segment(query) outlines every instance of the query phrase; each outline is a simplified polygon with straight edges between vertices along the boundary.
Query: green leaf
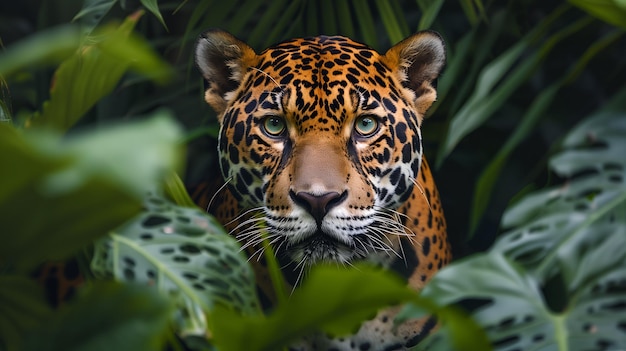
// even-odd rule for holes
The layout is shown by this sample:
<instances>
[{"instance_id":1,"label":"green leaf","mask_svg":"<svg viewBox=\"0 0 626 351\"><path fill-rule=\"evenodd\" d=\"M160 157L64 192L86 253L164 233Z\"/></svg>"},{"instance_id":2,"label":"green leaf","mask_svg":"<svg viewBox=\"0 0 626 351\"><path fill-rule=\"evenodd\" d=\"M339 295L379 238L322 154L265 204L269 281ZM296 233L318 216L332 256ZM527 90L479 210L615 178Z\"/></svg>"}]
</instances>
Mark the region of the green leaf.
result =
<instances>
[{"instance_id":1,"label":"green leaf","mask_svg":"<svg viewBox=\"0 0 626 351\"><path fill-rule=\"evenodd\" d=\"M540 32L539 29L528 34L520 41L485 67L477 80L475 90L451 121L442 151L438 154L437 165L440 165L444 158L454 149L461 139L481 125L512 95L515 90L530 78L531 74L557 43L580 30L590 23L588 17L575 22L549 37L539 50L526 58L517 66L513 67L530 46L535 35Z\"/></svg>"},{"instance_id":2,"label":"green leaf","mask_svg":"<svg viewBox=\"0 0 626 351\"><path fill-rule=\"evenodd\" d=\"M615 112L611 110L601 111L585 121L571 132L563 143L564 150L552 158L550 164L552 169L563 177L581 176L575 178L564 186L546 189L528 196L507 211L502 219L502 226L506 228L517 227L499 240L494 249L505 254L522 263L539 277L549 276L560 260L570 252L572 243L579 245L597 237L593 234L595 226L608 221L625 220L626 210L620 212L626 202L626 162L622 154L626 147L626 107L623 102L626 95L626 89L614 98L623 112ZM563 234L555 236L555 230Z\"/></svg>"},{"instance_id":3,"label":"green leaf","mask_svg":"<svg viewBox=\"0 0 626 351\"><path fill-rule=\"evenodd\" d=\"M530 106L515 130L481 174L477 182L474 193L473 204L470 217L470 235L472 235L477 227L491 196L492 190L499 178L501 170L506 163L510 154L521 141L528 135L555 98L557 94L564 85L573 81L576 76L583 70L592 58L623 35L622 31L615 31L598 40L586 50L576 63L563 78L549 86L540 93Z\"/></svg>"},{"instance_id":4,"label":"green leaf","mask_svg":"<svg viewBox=\"0 0 626 351\"><path fill-rule=\"evenodd\" d=\"M418 26L418 30L424 30L429 29L432 25L438 14L445 0L417 0L418 5L422 13Z\"/></svg>"},{"instance_id":5,"label":"green leaf","mask_svg":"<svg viewBox=\"0 0 626 351\"><path fill-rule=\"evenodd\" d=\"M590 14L606 22L626 30L626 4L624 1L616 0L569 0L569 2Z\"/></svg>"},{"instance_id":6,"label":"green leaf","mask_svg":"<svg viewBox=\"0 0 626 351\"><path fill-rule=\"evenodd\" d=\"M127 285L111 282L97 282L83 291L79 299L62 310L51 320L29 336L24 350L42 351L51 350L83 351L106 350L128 351L135 350L161 350L167 335L167 329L171 314L171 308L168 301L151 288L134 285Z\"/></svg>"},{"instance_id":7,"label":"green leaf","mask_svg":"<svg viewBox=\"0 0 626 351\"><path fill-rule=\"evenodd\" d=\"M75 52L80 45L81 39L81 35L78 27L71 25L66 25L49 29L35 34L8 47L5 51L0 54L0 76L6 77L24 69L47 64L51 65L60 62Z\"/></svg>"},{"instance_id":8,"label":"green leaf","mask_svg":"<svg viewBox=\"0 0 626 351\"><path fill-rule=\"evenodd\" d=\"M83 4L83 8L81 10L71 21L78 21L86 27L86 32L89 33L99 24L102 19L119 0L85 0Z\"/></svg>"},{"instance_id":9,"label":"green leaf","mask_svg":"<svg viewBox=\"0 0 626 351\"><path fill-rule=\"evenodd\" d=\"M102 98L112 91L127 70L131 69L161 82L165 81L170 73L169 67L154 52L145 42L132 35L132 31L141 14L135 14L127 19L124 23L117 28L108 27L96 32L93 37L88 37L85 44L71 57L60 65L55 74L55 78L50 94L50 100L44 104L41 114L37 113L31 118L30 126L44 126L66 131L71 126Z\"/></svg>"},{"instance_id":10,"label":"green leaf","mask_svg":"<svg viewBox=\"0 0 626 351\"><path fill-rule=\"evenodd\" d=\"M36 327L50 316L51 312L44 299L44 295L41 287L35 282L25 277L17 276L6 276L0 276L0 349L5 350L18 350L22 349L22 335L26 332Z\"/></svg>"},{"instance_id":11,"label":"green leaf","mask_svg":"<svg viewBox=\"0 0 626 351\"><path fill-rule=\"evenodd\" d=\"M622 151L626 149L626 88L601 110L583 121L563 141L562 150L551 158L550 167L560 176L568 179L565 184L533 193L506 211L501 225L508 229L489 252L456 262L440 271L423 290L423 295L431 298L441 305L469 302L474 304L473 316L486 330L490 340L497 350L564 350L581 351L602 348L619 350L626 348L626 316L623 311L626 303L626 163ZM435 341L435 349L439 349L445 341Z\"/></svg>"},{"instance_id":12,"label":"green leaf","mask_svg":"<svg viewBox=\"0 0 626 351\"><path fill-rule=\"evenodd\" d=\"M197 208L179 207L160 197L150 196L145 201L142 213L96 245L92 267L92 271L101 276L112 276L117 279L154 286L162 293L171 297L175 303L177 308L175 319L177 331L183 335L205 335L207 326L204 314L210 312L217 303L247 314L257 312L259 304L257 300L253 273L236 240L224 232L220 224L213 218Z\"/></svg>"},{"instance_id":13,"label":"green leaf","mask_svg":"<svg viewBox=\"0 0 626 351\"><path fill-rule=\"evenodd\" d=\"M490 162L480 175L475 187L473 202L470 215L470 235L468 239L474 234L491 197L492 191L510 154L514 149L532 129L539 120L545 113L562 86L561 82L557 82L542 91L540 95L534 100L522 118L520 123L513 133Z\"/></svg>"},{"instance_id":14,"label":"green leaf","mask_svg":"<svg viewBox=\"0 0 626 351\"><path fill-rule=\"evenodd\" d=\"M340 0L334 2L337 8L338 23L341 35L348 36L346 37L354 38L355 34L355 25L354 25L348 2L350 0Z\"/></svg>"},{"instance_id":15,"label":"green leaf","mask_svg":"<svg viewBox=\"0 0 626 351\"><path fill-rule=\"evenodd\" d=\"M167 31L167 27L161 14L158 5L158 1L156 0L141 0L142 5L147 9L156 17Z\"/></svg>"},{"instance_id":16,"label":"green leaf","mask_svg":"<svg viewBox=\"0 0 626 351\"><path fill-rule=\"evenodd\" d=\"M398 17L394 12L392 7L391 0L376 0L375 2L377 6L378 12L385 27L389 38L392 43L397 43L403 40L408 34L402 30L400 23L403 19L402 17Z\"/></svg>"},{"instance_id":17,"label":"green leaf","mask_svg":"<svg viewBox=\"0 0 626 351\"><path fill-rule=\"evenodd\" d=\"M571 295L559 298L569 302L565 312L555 312L546 304L538 282L510 260L496 252L471 258L452 265L439 272L424 290L423 294L444 305L466 300L477 301L482 304L473 313L474 317L485 329L496 350L509 350L514 348L522 350L573 351L596 349L601 344L611 345L609 349L620 349L626 345L626 335L618 326L626 322L626 317L618 306L626 302L626 296L622 293L615 294L610 289L610 283L615 283L626 274L624 249L619 257L612 255L610 271L598 276L585 275L586 284L577 287L572 281L568 281ZM598 248L596 255L606 255L617 250L606 250L613 244L626 244L626 232L611 237L611 241ZM582 257L576 268L585 270L582 264L592 257Z\"/></svg>"},{"instance_id":18,"label":"green leaf","mask_svg":"<svg viewBox=\"0 0 626 351\"><path fill-rule=\"evenodd\" d=\"M378 48L378 40L377 34L375 29L376 25L369 7L368 2L362 1L352 0L353 8L355 12L356 16L355 17L359 25L360 32L362 36L365 43L374 48Z\"/></svg>"},{"instance_id":19,"label":"green leaf","mask_svg":"<svg viewBox=\"0 0 626 351\"><path fill-rule=\"evenodd\" d=\"M227 309L219 308L214 311L212 322L216 346L222 351L241 350L277 350L300 337L321 330L332 335L343 335L353 332L362 321L372 317L378 309L394 304L410 301L427 308L427 303L417 297L416 293L406 286L404 282L388 272L366 266L359 266L355 269L342 269L335 267L319 266L312 269L309 276L301 287L297 288L286 303L278 305L269 316L258 315L245 317Z\"/></svg>"},{"instance_id":20,"label":"green leaf","mask_svg":"<svg viewBox=\"0 0 626 351\"><path fill-rule=\"evenodd\" d=\"M177 143L181 135L179 127L163 115L154 119L100 131L79 133L67 139L53 133L34 130L26 131L22 134L9 125L0 124L0 168L12 171L3 177L0 187L0 221L4 227L0 234L0 254L4 264L17 269L27 268L43 260L64 258L120 224L139 211L140 201L146 191L158 188L165 175L174 170L178 157Z\"/></svg>"},{"instance_id":21,"label":"green leaf","mask_svg":"<svg viewBox=\"0 0 626 351\"><path fill-rule=\"evenodd\" d=\"M194 208L197 206L190 197L182 180L176 173L172 173L166 177L165 184L165 192L170 199L178 206Z\"/></svg>"}]
</instances>

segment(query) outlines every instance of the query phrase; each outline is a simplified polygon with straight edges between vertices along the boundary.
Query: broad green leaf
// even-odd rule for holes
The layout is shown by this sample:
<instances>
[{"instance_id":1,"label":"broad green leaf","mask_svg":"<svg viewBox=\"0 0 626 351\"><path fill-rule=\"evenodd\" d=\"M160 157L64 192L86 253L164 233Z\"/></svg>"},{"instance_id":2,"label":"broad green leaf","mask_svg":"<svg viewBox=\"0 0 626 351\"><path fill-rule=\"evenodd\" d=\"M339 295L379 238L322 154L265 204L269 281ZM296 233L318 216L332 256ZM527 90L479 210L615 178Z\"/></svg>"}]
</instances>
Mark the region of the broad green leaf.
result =
<instances>
[{"instance_id":1,"label":"broad green leaf","mask_svg":"<svg viewBox=\"0 0 626 351\"><path fill-rule=\"evenodd\" d=\"M58 27L49 29L35 34L10 46L0 54L0 76L6 77L24 69L46 64L53 65L63 60L71 55L80 46L81 36L78 26L66 25Z\"/></svg>"},{"instance_id":2,"label":"broad green leaf","mask_svg":"<svg viewBox=\"0 0 626 351\"><path fill-rule=\"evenodd\" d=\"M626 30L626 3L622 0L569 0L569 2L590 14L606 22Z\"/></svg>"},{"instance_id":3,"label":"broad green leaf","mask_svg":"<svg viewBox=\"0 0 626 351\"><path fill-rule=\"evenodd\" d=\"M563 186L543 190L525 198L506 212L501 225L506 228L516 227L498 241L494 249L504 253L526 266L539 277L550 275L556 264L570 253L572 243L580 244L595 239L594 228L607 221L626 220L626 210L623 210L626 199L626 162L622 154L626 147L626 90L614 97L614 104L608 108L587 119L570 133L563 143L564 150L552 158L550 164L552 169L561 176L573 179ZM553 233L557 230L564 233L558 236Z\"/></svg>"},{"instance_id":4,"label":"broad green leaf","mask_svg":"<svg viewBox=\"0 0 626 351\"><path fill-rule=\"evenodd\" d=\"M442 305L466 302L480 303L473 311L473 316L486 330L496 350L531 349L550 351L580 351L600 348L618 350L626 347L626 315L623 310L626 305L626 202L626 162L622 154L626 147L626 90L621 90L604 109L586 119L569 134L562 143L562 151L551 158L550 166L558 174L568 180L562 186L545 189L527 196L505 213L502 226L510 229L500 237L490 252L452 264L438 273L422 293ZM435 341L438 349L443 341Z\"/></svg>"},{"instance_id":5,"label":"broad green leaf","mask_svg":"<svg viewBox=\"0 0 626 351\"><path fill-rule=\"evenodd\" d=\"M50 92L50 100L44 103L42 113L37 113L31 118L29 126L44 126L64 130L68 129L102 98L111 92L125 73L130 69L138 72L158 81L163 82L170 72L168 67L154 52L147 44L132 34L133 29L140 16L140 12L130 17L121 25L117 28L108 27L95 32L93 36L88 36L84 44L75 54L60 65L55 74L53 85Z\"/></svg>"},{"instance_id":6,"label":"broad green leaf","mask_svg":"<svg viewBox=\"0 0 626 351\"><path fill-rule=\"evenodd\" d=\"M24 350L41 351L54 350L77 351L112 350L120 351L151 350L162 350L168 331L167 329L171 314L171 304L151 288L128 284L126 285L112 282L98 282L84 289L77 300L64 308L53 318L36 331L29 335Z\"/></svg>"},{"instance_id":7,"label":"broad green leaf","mask_svg":"<svg viewBox=\"0 0 626 351\"><path fill-rule=\"evenodd\" d=\"M261 315L245 317L227 309L217 309L213 315L212 326L216 346L223 351L244 350L277 350L303 336L321 329L334 335L343 335L354 331L362 321L370 317L381 307L415 299L415 293L397 278L384 272L363 266L353 270L342 270L335 267L320 266L313 269L304 284L296 290L285 304L280 305L267 317ZM297 312L297 318L293 317Z\"/></svg>"},{"instance_id":8,"label":"broad green leaf","mask_svg":"<svg viewBox=\"0 0 626 351\"><path fill-rule=\"evenodd\" d=\"M179 207L160 197L148 196L144 203L144 211L138 216L113 232L96 246L91 269L100 276L112 276L120 280L153 286L163 294L171 297L177 308L175 317L176 329L182 335L204 335L207 331L205 312L210 314L216 303L247 314L258 311L254 278L252 271L234 238L224 233L220 224L197 208Z\"/></svg>"},{"instance_id":9,"label":"broad green leaf","mask_svg":"<svg viewBox=\"0 0 626 351\"><path fill-rule=\"evenodd\" d=\"M160 22L167 30L167 27L162 16L159 9L158 2L157 0L141 0L142 5L152 13Z\"/></svg>"},{"instance_id":10,"label":"broad green leaf","mask_svg":"<svg viewBox=\"0 0 626 351\"><path fill-rule=\"evenodd\" d=\"M4 275L0 277L0 349L9 351L22 349L22 337L25 332L36 327L50 316L51 312L49 306L45 303L42 287L30 279L20 276L14 276Z\"/></svg>"},{"instance_id":11,"label":"broad green leaf","mask_svg":"<svg viewBox=\"0 0 626 351\"><path fill-rule=\"evenodd\" d=\"M572 267L580 276L567 277L564 283L567 287L565 296L559 296L560 301L565 301L567 307L562 311L553 311L545 302L545 297L539 282L513 262L497 252L481 255L455 263L439 272L424 290L423 295L433 299L443 306L464 301L479 303L473 314L474 318L484 327L495 350L512 350L577 351L598 349L599 345L606 345L611 351L626 348L626 332L622 327L626 321L622 306L626 303L626 294L614 288L626 277L626 231L623 225L596 248L583 253ZM440 350L447 340L439 338L431 349ZM607 270L602 271L588 269L587 265ZM600 259L602 263L598 266L594 259Z\"/></svg>"},{"instance_id":12,"label":"broad green leaf","mask_svg":"<svg viewBox=\"0 0 626 351\"><path fill-rule=\"evenodd\" d=\"M4 175L0 187L0 221L4 229L0 232L0 256L9 267L26 268L44 260L63 258L119 225L139 211L141 199L147 191L158 188L165 175L174 170L178 160L178 141L181 135L178 126L168 118L162 117L96 132L83 132L66 139L49 131L28 130L21 133L6 124L0 124L0 168L10 171Z\"/></svg>"}]
</instances>

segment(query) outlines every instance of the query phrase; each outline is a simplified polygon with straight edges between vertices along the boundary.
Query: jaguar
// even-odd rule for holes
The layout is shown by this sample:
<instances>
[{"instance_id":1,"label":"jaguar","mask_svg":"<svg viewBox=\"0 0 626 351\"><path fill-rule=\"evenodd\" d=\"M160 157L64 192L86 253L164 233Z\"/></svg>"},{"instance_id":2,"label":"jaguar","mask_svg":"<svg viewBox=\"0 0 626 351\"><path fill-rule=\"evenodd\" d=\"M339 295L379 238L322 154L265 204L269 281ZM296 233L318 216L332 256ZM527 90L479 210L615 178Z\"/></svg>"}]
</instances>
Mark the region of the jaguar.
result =
<instances>
[{"instance_id":1,"label":"jaguar","mask_svg":"<svg viewBox=\"0 0 626 351\"><path fill-rule=\"evenodd\" d=\"M259 53L230 33L212 28L199 36L195 50L195 61L205 83L204 99L216 113L220 127L217 145L223 187L201 189L194 195L198 204L206 208L237 237L249 254L255 269L259 289L270 302L275 295L264 263L262 240L269 242L290 283L296 285L311 267L320 263L348 265L363 261L398 272L414 290L420 290L439 269L452 259L446 232L446 224L438 192L422 148L421 124L428 110L436 99L436 81L445 64L445 45L440 35L432 31L423 31L410 36L381 54L366 45L341 36L318 36L284 41ZM393 322L398 306L380 310L374 318L363 323L353 336L336 338L319 334L303 339L292 346L292 350L401 350L415 345L437 326L434 318L411 320L396 327Z\"/></svg>"}]
</instances>

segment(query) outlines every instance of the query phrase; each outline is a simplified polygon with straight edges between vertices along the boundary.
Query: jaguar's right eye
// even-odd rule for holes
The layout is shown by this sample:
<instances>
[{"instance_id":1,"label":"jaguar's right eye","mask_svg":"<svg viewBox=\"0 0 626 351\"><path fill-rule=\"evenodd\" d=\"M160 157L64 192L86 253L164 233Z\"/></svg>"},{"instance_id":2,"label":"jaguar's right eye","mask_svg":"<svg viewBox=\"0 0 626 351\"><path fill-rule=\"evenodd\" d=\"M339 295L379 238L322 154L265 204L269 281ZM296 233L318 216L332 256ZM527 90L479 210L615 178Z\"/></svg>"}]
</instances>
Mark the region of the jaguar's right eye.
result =
<instances>
[{"instance_id":1,"label":"jaguar's right eye","mask_svg":"<svg viewBox=\"0 0 626 351\"><path fill-rule=\"evenodd\" d=\"M266 134L272 137L277 137L281 135L285 131L286 127L286 123L285 123L284 119L278 116L272 116L266 116L262 123L262 128Z\"/></svg>"}]
</instances>

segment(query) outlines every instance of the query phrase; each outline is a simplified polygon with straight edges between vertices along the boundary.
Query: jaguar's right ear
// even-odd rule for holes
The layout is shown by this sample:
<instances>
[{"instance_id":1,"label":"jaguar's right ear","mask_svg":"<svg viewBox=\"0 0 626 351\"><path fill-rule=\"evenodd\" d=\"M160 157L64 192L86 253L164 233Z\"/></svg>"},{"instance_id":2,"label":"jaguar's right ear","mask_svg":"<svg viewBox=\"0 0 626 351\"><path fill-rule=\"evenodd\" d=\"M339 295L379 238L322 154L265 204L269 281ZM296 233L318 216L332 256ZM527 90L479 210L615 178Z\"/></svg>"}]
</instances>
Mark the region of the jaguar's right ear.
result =
<instances>
[{"instance_id":1,"label":"jaguar's right ear","mask_svg":"<svg viewBox=\"0 0 626 351\"><path fill-rule=\"evenodd\" d=\"M195 52L195 62L207 83L205 95L205 99L210 106L221 116L233 94L240 84L243 77L248 68L254 66L257 60L257 56L253 49L246 44L229 33L218 29L212 29L202 34L197 42Z\"/></svg>"}]
</instances>

